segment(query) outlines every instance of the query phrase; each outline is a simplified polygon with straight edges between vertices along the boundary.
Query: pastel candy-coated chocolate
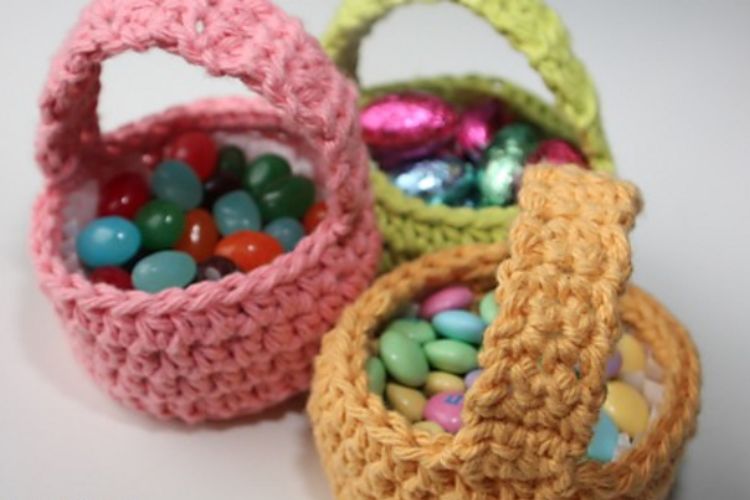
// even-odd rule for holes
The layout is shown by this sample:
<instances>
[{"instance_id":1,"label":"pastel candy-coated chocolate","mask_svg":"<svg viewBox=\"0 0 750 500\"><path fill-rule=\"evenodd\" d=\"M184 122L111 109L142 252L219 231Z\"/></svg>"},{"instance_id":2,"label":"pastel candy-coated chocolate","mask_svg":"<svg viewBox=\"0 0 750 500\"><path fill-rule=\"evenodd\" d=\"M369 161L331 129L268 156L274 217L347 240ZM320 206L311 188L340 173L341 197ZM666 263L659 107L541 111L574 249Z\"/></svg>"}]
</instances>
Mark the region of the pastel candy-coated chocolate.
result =
<instances>
[{"instance_id":1,"label":"pastel candy-coated chocolate","mask_svg":"<svg viewBox=\"0 0 750 500\"><path fill-rule=\"evenodd\" d=\"M449 373L433 371L428 374L423 391L429 396L444 392L463 392L465 389L464 381L458 376Z\"/></svg>"},{"instance_id":2,"label":"pastel candy-coated chocolate","mask_svg":"<svg viewBox=\"0 0 750 500\"><path fill-rule=\"evenodd\" d=\"M238 190L226 194L218 199L215 203L213 209L213 213L216 224L219 231L222 235L227 236L237 232L246 230L253 231L258 231L261 226L261 218L259 209L253 198L246 191Z\"/></svg>"},{"instance_id":3,"label":"pastel candy-coated chocolate","mask_svg":"<svg viewBox=\"0 0 750 500\"><path fill-rule=\"evenodd\" d=\"M264 191L269 185L281 179L289 178L292 174L292 170L287 160L275 154L266 154L258 157L251 162L246 171L243 180L243 185L245 189L252 193L257 195Z\"/></svg>"},{"instance_id":4,"label":"pastel candy-coated chocolate","mask_svg":"<svg viewBox=\"0 0 750 500\"><path fill-rule=\"evenodd\" d=\"M136 215L135 223L141 234L143 247L148 250L162 250L172 248L182 235L186 222L184 212L175 204L165 200L156 199L143 206Z\"/></svg>"},{"instance_id":5,"label":"pastel candy-coated chocolate","mask_svg":"<svg viewBox=\"0 0 750 500\"><path fill-rule=\"evenodd\" d=\"M150 198L149 186L143 176L134 172L124 172L114 177L101 186L99 195L98 212L98 216L120 216L128 219L132 219L140 208L147 203Z\"/></svg>"},{"instance_id":6,"label":"pastel candy-coated chocolate","mask_svg":"<svg viewBox=\"0 0 750 500\"><path fill-rule=\"evenodd\" d=\"M283 248L279 242L271 236L262 232L248 231L238 231L222 239L216 246L215 253L218 256L224 257L230 260L241 270L245 272L249 272L256 268L270 263L277 257L283 254Z\"/></svg>"},{"instance_id":7,"label":"pastel candy-coated chocolate","mask_svg":"<svg viewBox=\"0 0 750 500\"><path fill-rule=\"evenodd\" d=\"M415 389L392 383L388 383L385 390L386 398L393 409L405 417L411 422L416 422L422 420L422 417L426 403L426 399L422 393Z\"/></svg>"},{"instance_id":8,"label":"pastel candy-coated chocolate","mask_svg":"<svg viewBox=\"0 0 750 500\"><path fill-rule=\"evenodd\" d=\"M438 424L446 431L450 433L456 433L461 427L461 413L463 406L464 396L462 392L444 392L431 397L425 406L423 415L426 420L432 421Z\"/></svg>"},{"instance_id":9,"label":"pastel candy-coated chocolate","mask_svg":"<svg viewBox=\"0 0 750 500\"><path fill-rule=\"evenodd\" d=\"M196 209L187 213L185 217L185 226L182 235L175 245L175 249L186 252L192 256L198 263L202 263L212 257L214 250L219 239L219 233L213 218L211 214L203 209Z\"/></svg>"},{"instance_id":10,"label":"pastel candy-coated chocolate","mask_svg":"<svg viewBox=\"0 0 750 500\"><path fill-rule=\"evenodd\" d=\"M470 158L477 159L490 144L497 130L510 123L512 117L506 105L497 99L490 99L479 103L465 110L461 115L457 132L457 142L463 154Z\"/></svg>"},{"instance_id":11,"label":"pastel candy-coated chocolate","mask_svg":"<svg viewBox=\"0 0 750 500\"><path fill-rule=\"evenodd\" d=\"M595 427L593 436L587 449L587 456L589 459L605 463L610 462L614 459L619 437L619 431L613 420L604 411L600 411L599 418Z\"/></svg>"},{"instance_id":12,"label":"pastel candy-coated chocolate","mask_svg":"<svg viewBox=\"0 0 750 500\"><path fill-rule=\"evenodd\" d=\"M606 368L606 375L608 379L616 378L620 371L622 366L623 360L622 355L617 348L607 361Z\"/></svg>"},{"instance_id":13,"label":"pastel candy-coated chocolate","mask_svg":"<svg viewBox=\"0 0 750 500\"><path fill-rule=\"evenodd\" d=\"M123 290L129 290L133 288L132 280L130 274L120 267L109 266L107 267L101 267L92 271L89 276L90 281L94 283L105 283Z\"/></svg>"},{"instance_id":14,"label":"pastel candy-coated chocolate","mask_svg":"<svg viewBox=\"0 0 750 500\"><path fill-rule=\"evenodd\" d=\"M437 435L445 432L443 428L438 424L434 422L428 421L421 421L413 424L413 428L416 430L420 430L425 431L432 435Z\"/></svg>"},{"instance_id":15,"label":"pastel candy-coated chocolate","mask_svg":"<svg viewBox=\"0 0 750 500\"><path fill-rule=\"evenodd\" d=\"M124 264L136 255L141 246L141 235L135 224L124 218L116 216L109 216L94 220L85 227L76 238L76 249L79 259L87 266L94 268L109 266L119 266Z\"/></svg>"},{"instance_id":16,"label":"pastel candy-coated chocolate","mask_svg":"<svg viewBox=\"0 0 750 500\"><path fill-rule=\"evenodd\" d=\"M479 307L479 312L481 317L487 324L491 324L495 320L499 313L499 307L496 301L494 291L488 293L484 296L480 302Z\"/></svg>"},{"instance_id":17,"label":"pastel candy-coated chocolate","mask_svg":"<svg viewBox=\"0 0 750 500\"><path fill-rule=\"evenodd\" d=\"M430 319L437 314L443 311L468 308L472 304L474 297L472 291L468 288L462 285L454 285L439 290L431 294L422 301L419 312L419 316L426 319Z\"/></svg>"},{"instance_id":18,"label":"pastel candy-coated chocolate","mask_svg":"<svg viewBox=\"0 0 750 500\"><path fill-rule=\"evenodd\" d=\"M151 190L156 198L174 203L185 211L196 208L201 204L203 196L203 187L199 178L193 170L186 164L176 160L168 160L160 164L153 173L151 180Z\"/></svg>"},{"instance_id":19,"label":"pastel candy-coated chocolate","mask_svg":"<svg viewBox=\"0 0 750 500\"><path fill-rule=\"evenodd\" d=\"M385 368L381 360L376 357L370 357L367 361L365 367L368 379L369 391L382 396L385 389L386 381L386 373Z\"/></svg>"},{"instance_id":20,"label":"pastel candy-coated chocolate","mask_svg":"<svg viewBox=\"0 0 750 500\"><path fill-rule=\"evenodd\" d=\"M420 344L432 341L436 339L436 334L431 324L426 321L413 318L403 318L392 321L387 327L386 330L394 329L402 333L412 340Z\"/></svg>"},{"instance_id":21,"label":"pastel candy-coated chocolate","mask_svg":"<svg viewBox=\"0 0 750 500\"><path fill-rule=\"evenodd\" d=\"M540 143L536 150L531 154L527 160L527 164L535 164L544 162L554 164L575 164L587 168L587 163L582 153L569 143L561 139L549 139Z\"/></svg>"},{"instance_id":22,"label":"pastel candy-coated chocolate","mask_svg":"<svg viewBox=\"0 0 750 500\"><path fill-rule=\"evenodd\" d=\"M380 337L379 348L380 357L384 364L389 375L402 384L413 387L419 387L425 383L429 371L429 367L423 351L419 344L396 330L388 330Z\"/></svg>"},{"instance_id":23,"label":"pastel candy-coated chocolate","mask_svg":"<svg viewBox=\"0 0 750 500\"><path fill-rule=\"evenodd\" d=\"M475 369L470 372L466 375L464 379L464 383L467 389L471 388L482 373L484 371L481 369Z\"/></svg>"},{"instance_id":24,"label":"pastel candy-coated chocolate","mask_svg":"<svg viewBox=\"0 0 750 500\"><path fill-rule=\"evenodd\" d=\"M646 354L644 346L632 334L624 333L616 346L622 357L622 361L621 372L625 374L636 372L644 371L646 364Z\"/></svg>"},{"instance_id":25,"label":"pastel candy-coated chocolate","mask_svg":"<svg viewBox=\"0 0 750 500\"><path fill-rule=\"evenodd\" d=\"M298 220L288 217L282 217L271 222L264 228L264 232L272 236L279 241L286 252L292 251L305 235L305 230Z\"/></svg>"},{"instance_id":26,"label":"pastel candy-coated chocolate","mask_svg":"<svg viewBox=\"0 0 750 500\"><path fill-rule=\"evenodd\" d=\"M248 164L243 150L238 147L231 145L227 145L220 148L219 153L217 170L222 173L227 173L241 180L244 175Z\"/></svg>"},{"instance_id":27,"label":"pastel candy-coated chocolate","mask_svg":"<svg viewBox=\"0 0 750 500\"><path fill-rule=\"evenodd\" d=\"M611 381L607 383L607 395L602 409L610 416L618 428L634 438L646 431L649 419L649 407L644 397L634 388L626 383L618 381Z\"/></svg>"},{"instance_id":28,"label":"pastel candy-coated chocolate","mask_svg":"<svg viewBox=\"0 0 750 500\"><path fill-rule=\"evenodd\" d=\"M436 314L432 319L432 324L436 331L445 337L477 345L481 344L487 324L477 315L465 310L448 310Z\"/></svg>"},{"instance_id":29,"label":"pastel candy-coated chocolate","mask_svg":"<svg viewBox=\"0 0 750 500\"><path fill-rule=\"evenodd\" d=\"M217 256L213 256L203 262L198 266L197 281L217 281L228 275L238 271L237 266L230 260L224 257Z\"/></svg>"},{"instance_id":30,"label":"pastel candy-coated chocolate","mask_svg":"<svg viewBox=\"0 0 750 500\"><path fill-rule=\"evenodd\" d=\"M310 179L300 176L292 176L287 178L278 180L268 184L258 197L259 208L264 221L271 221L278 218L287 217L301 219L313 205L315 201L315 186Z\"/></svg>"},{"instance_id":31,"label":"pastel candy-coated chocolate","mask_svg":"<svg viewBox=\"0 0 750 500\"><path fill-rule=\"evenodd\" d=\"M167 250L154 253L141 259L135 266L132 273L133 284L136 289L152 293L156 293L169 288L183 288L190 284L196 276L197 266L193 258L186 253L172 250Z\"/></svg>"},{"instance_id":32,"label":"pastel candy-coated chocolate","mask_svg":"<svg viewBox=\"0 0 750 500\"><path fill-rule=\"evenodd\" d=\"M430 365L439 370L459 375L462 375L478 367L477 360L477 349L466 343L450 339L444 339L427 343L423 346L425 354L428 360Z\"/></svg>"},{"instance_id":33,"label":"pastel candy-coated chocolate","mask_svg":"<svg viewBox=\"0 0 750 500\"><path fill-rule=\"evenodd\" d=\"M183 133L166 146L164 156L168 159L180 160L190 166L196 174L202 180L208 179L215 170L217 165L218 153L216 144L210 135L204 132L197 131Z\"/></svg>"}]
</instances>

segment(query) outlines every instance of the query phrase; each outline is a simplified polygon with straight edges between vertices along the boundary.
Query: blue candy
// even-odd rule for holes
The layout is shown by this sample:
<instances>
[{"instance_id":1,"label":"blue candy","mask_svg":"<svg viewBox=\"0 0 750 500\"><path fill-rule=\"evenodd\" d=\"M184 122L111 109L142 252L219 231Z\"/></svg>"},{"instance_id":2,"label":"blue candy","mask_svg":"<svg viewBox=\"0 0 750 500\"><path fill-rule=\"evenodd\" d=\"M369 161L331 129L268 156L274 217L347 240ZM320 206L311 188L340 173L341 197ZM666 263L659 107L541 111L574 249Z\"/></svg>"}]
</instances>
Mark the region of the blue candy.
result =
<instances>
[{"instance_id":1,"label":"blue candy","mask_svg":"<svg viewBox=\"0 0 750 500\"><path fill-rule=\"evenodd\" d=\"M169 160L160 164L153 173L151 181L151 190L158 199L169 201L186 211L196 208L201 204L203 196L203 187L200 180L192 168L184 163L174 160Z\"/></svg>"},{"instance_id":2,"label":"blue candy","mask_svg":"<svg viewBox=\"0 0 750 500\"><path fill-rule=\"evenodd\" d=\"M124 218L116 216L112 216L97 219L86 226L76 239L76 249L79 259L86 265L93 268L108 266L119 266L125 263L135 256L141 245L142 237L135 224Z\"/></svg>"},{"instance_id":3,"label":"blue candy","mask_svg":"<svg viewBox=\"0 0 750 500\"><path fill-rule=\"evenodd\" d=\"M450 310L441 312L435 315L432 320L432 324L436 331L445 337L477 345L481 344L484 331L488 324L478 316L470 312L462 310Z\"/></svg>"},{"instance_id":4,"label":"blue candy","mask_svg":"<svg viewBox=\"0 0 750 500\"><path fill-rule=\"evenodd\" d=\"M261 228L261 217L259 209L253 198L247 192L240 190L236 190L224 195L215 202L213 209L213 213L216 224L219 231L223 236L227 236L236 232L244 230L257 231Z\"/></svg>"},{"instance_id":5,"label":"blue candy","mask_svg":"<svg viewBox=\"0 0 750 500\"><path fill-rule=\"evenodd\" d=\"M609 462L613 460L618 441L619 431L613 421L604 411L600 411L599 419L594 430L594 435L587 449L587 458L601 462Z\"/></svg>"},{"instance_id":6,"label":"blue candy","mask_svg":"<svg viewBox=\"0 0 750 500\"><path fill-rule=\"evenodd\" d=\"M264 228L264 232L272 236L279 241L286 252L292 251L305 234L305 230L298 220L288 217L282 217L271 222Z\"/></svg>"},{"instance_id":7,"label":"blue candy","mask_svg":"<svg viewBox=\"0 0 750 500\"><path fill-rule=\"evenodd\" d=\"M197 266L195 261L188 253L168 250L152 254L139 261L134 268L132 274L133 285L136 289L152 293L156 293L165 289L176 287L181 288L185 287L193 281L197 272Z\"/></svg>"}]
</instances>

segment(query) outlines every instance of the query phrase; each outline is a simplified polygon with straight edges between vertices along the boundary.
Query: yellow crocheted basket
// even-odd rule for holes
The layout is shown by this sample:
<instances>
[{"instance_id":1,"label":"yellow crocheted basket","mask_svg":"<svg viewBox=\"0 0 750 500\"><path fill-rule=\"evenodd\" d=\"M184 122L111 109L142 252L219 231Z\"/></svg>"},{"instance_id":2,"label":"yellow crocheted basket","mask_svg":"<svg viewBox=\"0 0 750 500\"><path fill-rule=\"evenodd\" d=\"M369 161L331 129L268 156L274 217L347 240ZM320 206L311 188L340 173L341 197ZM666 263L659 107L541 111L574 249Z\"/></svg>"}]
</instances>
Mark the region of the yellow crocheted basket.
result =
<instances>
[{"instance_id":1,"label":"yellow crocheted basket","mask_svg":"<svg viewBox=\"0 0 750 500\"><path fill-rule=\"evenodd\" d=\"M601 123L596 93L585 68L572 52L568 35L558 16L540 0L452 0L487 20L496 31L507 37L511 45L526 56L530 64L541 76L555 98L554 107L504 79L479 76L441 77L394 84L362 90L362 106L386 93L407 90L418 90L433 93L459 106L488 97L500 97L519 115L557 136L571 140L584 152L593 168L599 171L613 171L612 161ZM467 243L501 241L505 239L511 223L517 214L517 207L494 207L479 209L432 206L401 193L378 168L373 170L373 180L376 196L376 211L384 242L383 268L387 269L428 252ZM426 0L345 0L322 43L329 54L344 72L355 79L361 42L376 23L397 7Z\"/></svg>"},{"instance_id":2,"label":"yellow crocheted basket","mask_svg":"<svg viewBox=\"0 0 750 500\"><path fill-rule=\"evenodd\" d=\"M520 197L520 213L510 233L510 244L463 246L422 257L383 276L345 312L336 328L326 335L318 359L308 408L318 449L337 499L506 499L517 498L566 499L617 498L650 499L667 496L687 440L694 434L699 405L700 367L696 350L685 329L656 300L627 282L632 265L627 233L641 204L634 186L573 167L534 166L527 169ZM370 353L371 340L400 309L434 289L461 281L481 295L499 283L496 294L502 312L486 332L478 363L485 370L466 394L461 428L456 435L432 434L415 428L400 414L387 409L380 396L370 393L364 365ZM583 459L605 394L605 365L625 325L650 348L664 372L664 398L655 419L630 450L606 465Z\"/></svg>"}]
</instances>

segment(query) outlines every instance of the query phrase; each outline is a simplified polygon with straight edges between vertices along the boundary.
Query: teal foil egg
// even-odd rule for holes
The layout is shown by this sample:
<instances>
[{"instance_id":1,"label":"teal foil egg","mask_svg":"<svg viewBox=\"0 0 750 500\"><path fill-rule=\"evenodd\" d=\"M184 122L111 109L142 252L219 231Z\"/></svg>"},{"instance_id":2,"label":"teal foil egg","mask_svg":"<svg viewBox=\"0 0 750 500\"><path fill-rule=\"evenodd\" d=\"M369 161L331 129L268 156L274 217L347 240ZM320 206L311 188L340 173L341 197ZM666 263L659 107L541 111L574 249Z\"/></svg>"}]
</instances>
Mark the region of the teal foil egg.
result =
<instances>
[{"instance_id":1,"label":"teal foil egg","mask_svg":"<svg viewBox=\"0 0 750 500\"><path fill-rule=\"evenodd\" d=\"M503 149L508 153L520 156L523 161L536 150L542 135L538 128L527 123L517 122L502 128L495 136L489 149L495 147L499 147Z\"/></svg>"},{"instance_id":2,"label":"teal foil egg","mask_svg":"<svg viewBox=\"0 0 750 500\"><path fill-rule=\"evenodd\" d=\"M394 185L407 195L421 198L430 204L442 204L454 206L463 205L465 201L470 195L476 184L476 174L473 166L458 158L448 157L421 160L400 168L391 178Z\"/></svg>"},{"instance_id":3,"label":"teal foil egg","mask_svg":"<svg viewBox=\"0 0 750 500\"><path fill-rule=\"evenodd\" d=\"M478 176L478 184L480 196L480 204L484 206L506 206L515 202L516 185L523 172L524 160L514 152L510 152L500 146L494 146L488 149Z\"/></svg>"}]
</instances>

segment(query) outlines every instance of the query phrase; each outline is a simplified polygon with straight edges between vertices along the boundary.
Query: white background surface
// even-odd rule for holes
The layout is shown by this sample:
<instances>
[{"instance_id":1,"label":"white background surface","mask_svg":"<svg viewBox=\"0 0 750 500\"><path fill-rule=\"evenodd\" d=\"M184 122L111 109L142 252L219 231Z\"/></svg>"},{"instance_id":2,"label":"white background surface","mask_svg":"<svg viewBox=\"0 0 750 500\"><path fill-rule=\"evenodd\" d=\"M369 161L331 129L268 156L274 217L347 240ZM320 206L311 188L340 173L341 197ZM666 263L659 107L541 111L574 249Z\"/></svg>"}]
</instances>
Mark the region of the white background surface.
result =
<instances>
[{"instance_id":1,"label":"white background surface","mask_svg":"<svg viewBox=\"0 0 750 500\"><path fill-rule=\"evenodd\" d=\"M636 182L643 190L647 206L634 234L635 281L655 294L689 326L702 353L704 376L703 409L698 437L691 444L674 497L681 500L750 498L747 362L750 346L748 300L750 225L750 28L750 2L740 0L715 2L648 0L555 1L554 6L563 14L573 33L577 50L587 64L600 90L608 132L623 176ZM117 406L101 393L75 364L51 310L36 289L26 248L30 206L42 182L32 160L32 137L37 117L36 102L50 59L85 0L1 0L0 5L0 148L3 177L0 183L0 279L4 288L0 307L0 499L330 499L314 450L301 399L268 415L235 423L192 428L155 422ZM365 48L363 71L365 83L449 72L477 71L509 77L541 91L540 81L485 24L455 6L406 8L380 27ZM236 83L211 81L200 71L161 54L123 57L106 66L102 115L107 128L190 98L241 91ZM303 18L312 34L320 35L335 9L336 0L280 1L290 12Z\"/></svg>"}]
</instances>

